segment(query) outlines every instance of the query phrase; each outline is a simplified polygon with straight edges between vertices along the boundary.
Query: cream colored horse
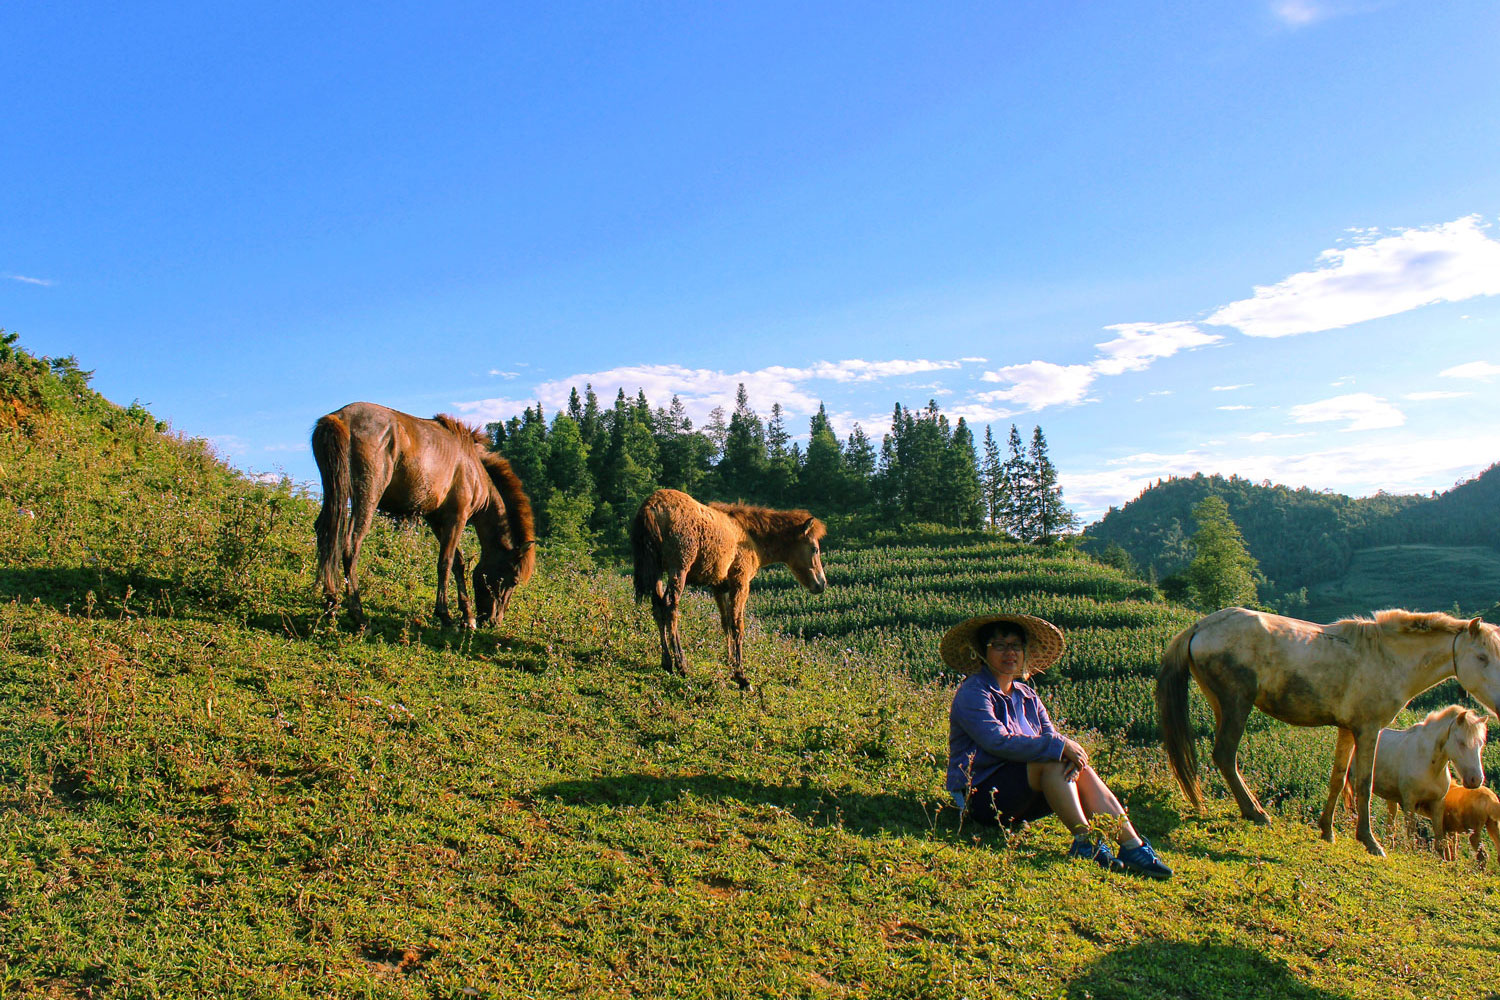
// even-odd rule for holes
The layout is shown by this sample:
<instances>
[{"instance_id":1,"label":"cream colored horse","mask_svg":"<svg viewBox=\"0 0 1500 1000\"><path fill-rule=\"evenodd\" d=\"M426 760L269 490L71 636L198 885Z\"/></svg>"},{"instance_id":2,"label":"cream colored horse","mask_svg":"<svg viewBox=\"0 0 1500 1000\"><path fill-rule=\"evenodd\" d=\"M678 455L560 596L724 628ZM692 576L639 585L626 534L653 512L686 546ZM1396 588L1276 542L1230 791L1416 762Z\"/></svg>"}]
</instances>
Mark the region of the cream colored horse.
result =
<instances>
[{"instance_id":1,"label":"cream colored horse","mask_svg":"<svg viewBox=\"0 0 1500 1000\"><path fill-rule=\"evenodd\" d=\"M1285 722L1301 726L1335 725L1352 740L1354 785L1359 816L1357 837L1373 855L1385 854L1370 827L1369 804L1378 734L1414 696L1451 676L1493 713L1500 698L1500 630L1478 618L1466 622L1445 614L1387 610L1370 619L1354 618L1325 625L1239 608L1228 608L1207 616L1175 637L1165 652L1155 691L1163 737L1171 765L1188 800L1202 808L1194 736L1188 714L1187 680L1190 673L1206 696L1217 718L1213 757L1245 818L1266 824L1270 818L1246 787L1237 767L1237 752L1249 714L1254 707ZM1342 787L1350 759L1335 759L1332 781ZM1323 839L1335 839L1330 816L1321 823Z\"/></svg>"},{"instance_id":2,"label":"cream colored horse","mask_svg":"<svg viewBox=\"0 0 1500 1000\"><path fill-rule=\"evenodd\" d=\"M1415 837L1418 815L1427 815L1432 823L1435 850L1442 853L1445 801L1451 783L1449 761L1455 766L1463 786L1472 790L1484 784L1484 773L1481 756L1487 737L1487 720L1482 714L1456 704L1429 713L1423 721L1403 730L1382 729L1379 735L1373 778L1373 793L1389 802L1388 830L1393 832L1398 805L1405 813L1408 836ZM1352 800L1352 791L1336 768L1325 813L1330 823L1341 790ZM1334 760L1348 762L1354 748L1352 735L1341 729Z\"/></svg>"}]
</instances>

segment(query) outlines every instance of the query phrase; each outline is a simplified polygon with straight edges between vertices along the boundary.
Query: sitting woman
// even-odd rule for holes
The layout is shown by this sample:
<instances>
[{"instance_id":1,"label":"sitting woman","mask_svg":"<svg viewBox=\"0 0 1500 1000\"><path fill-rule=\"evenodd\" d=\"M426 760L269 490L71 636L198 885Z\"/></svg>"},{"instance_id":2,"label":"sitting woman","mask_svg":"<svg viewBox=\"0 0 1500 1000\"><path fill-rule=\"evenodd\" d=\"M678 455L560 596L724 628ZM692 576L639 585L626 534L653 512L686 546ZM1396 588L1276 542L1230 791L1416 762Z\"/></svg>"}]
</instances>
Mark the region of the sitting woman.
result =
<instances>
[{"instance_id":1,"label":"sitting woman","mask_svg":"<svg viewBox=\"0 0 1500 1000\"><path fill-rule=\"evenodd\" d=\"M947 665L970 674L956 691L950 711L949 759L946 786L962 808L981 821L1012 823L1055 814L1075 836L1068 855L1093 859L1110 870L1122 869L1160 879L1171 878L1172 872L1131 826L1123 806L1089 765L1087 753L1079 743L1059 733L1034 690L1023 681L1058 660L1064 646L1062 632L1048 621L1025 614L1000 614L972 618L951 628L941 641L940 652ZM1089 819L1095 815L1118 817L1119 856L1114 856L1106 842L1095 846L1089 835Z\"/></svg>"}]
</instances>

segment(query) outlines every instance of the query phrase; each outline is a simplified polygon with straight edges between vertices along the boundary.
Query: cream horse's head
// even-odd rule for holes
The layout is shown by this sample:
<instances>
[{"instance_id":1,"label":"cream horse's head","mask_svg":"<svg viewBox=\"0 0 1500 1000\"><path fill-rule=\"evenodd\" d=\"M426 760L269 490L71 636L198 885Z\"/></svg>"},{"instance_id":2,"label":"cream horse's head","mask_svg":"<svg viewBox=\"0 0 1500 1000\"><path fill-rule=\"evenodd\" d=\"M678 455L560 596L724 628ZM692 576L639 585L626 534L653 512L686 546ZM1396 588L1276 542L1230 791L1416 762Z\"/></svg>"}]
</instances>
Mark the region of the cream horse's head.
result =
<instances>
[{"instance_id":1,"label":"cream horse's head","mask_svg":"<svg viewBox=\"0 0 1500 1000\"><path fill-rule=\"evenodd\" d=\"M1487 738L1488 721L1482 713L1465 709L1456 714L1449 725L1441 746L1442 751L1454 765L1460 781L1466 788L1475 789L1484 784L1482 754Z\"/></svg>"},{"instance_id":2,"label":"cream horse's head","mask_svg":"<svg viewBox=\"0 0 1500 1000\"><path fill-rule=\"evenodd\" d=\"M1500 658L1500 629L1476 617L1470 621L1467 628L1454 635L1452 653L1456 676L1462 686L1492 713L1500 715Z\"/></svg>"}]
</instances>

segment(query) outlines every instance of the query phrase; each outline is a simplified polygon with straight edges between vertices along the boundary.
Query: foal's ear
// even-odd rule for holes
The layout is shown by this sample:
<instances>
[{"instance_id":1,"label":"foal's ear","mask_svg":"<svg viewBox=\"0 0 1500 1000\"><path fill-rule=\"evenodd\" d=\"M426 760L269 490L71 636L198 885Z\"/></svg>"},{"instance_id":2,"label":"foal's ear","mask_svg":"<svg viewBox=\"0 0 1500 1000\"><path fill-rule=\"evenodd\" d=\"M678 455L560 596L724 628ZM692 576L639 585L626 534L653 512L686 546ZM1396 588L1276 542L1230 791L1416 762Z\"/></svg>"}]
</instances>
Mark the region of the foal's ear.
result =
<instances>
[{"instance_id":1,"label":"foal's ear","mask_svg":"<svg viewBox=\"0 0 1500 1000\"><path fill-rule=\"evenodd\" d=\"M816 518L810 517L800 528L799 533L804 536L809 535L812 531L816 522Z\"/></svg>"},{"instance_id":2,"label":"foal's ear","mask_svg":"<svg viewBox=\"0 0 1500 1000\"><path fill-rule=\"evenodd\" d=\"M1484 623L1482 617L1476 617L1471 619L1468 625L1468 630L1471 636L1478 637L1482 632Z\"/></svg>"}]
</instances>

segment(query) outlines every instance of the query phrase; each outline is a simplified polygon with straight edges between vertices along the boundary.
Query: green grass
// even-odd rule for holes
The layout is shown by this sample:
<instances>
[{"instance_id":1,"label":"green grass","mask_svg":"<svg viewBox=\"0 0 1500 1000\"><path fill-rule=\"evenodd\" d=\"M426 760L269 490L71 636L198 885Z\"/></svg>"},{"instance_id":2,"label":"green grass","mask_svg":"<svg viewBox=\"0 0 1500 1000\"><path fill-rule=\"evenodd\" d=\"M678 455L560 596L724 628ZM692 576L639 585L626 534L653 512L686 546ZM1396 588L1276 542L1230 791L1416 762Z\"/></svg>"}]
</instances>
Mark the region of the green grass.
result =
<instances>
[{"instance_id":1,"label":"green grass","mask_svg":"<svg viewBox=\"0 0 1500 1000\"><path fill-rule=\"evenodd\" d=\"M1464 613L1478 613L1495 605L1500 591L1500 555L1493 548L1422 545L1396 545L1366 549L1356 552L1344 577L1309 588L1309 617L1320 622L1355 615L1366 615L1386 607L1448 611L1458 606Z\"/></svg>"},{"instance_id":2,"label":"green grass","mask_svg":"<svg viewBox=\"0 0 1500 1000\"><path fill-rule=\"evenodd\" d=\"M1492 987L1500 879L1408 849L1373 861L1348 837L1323 845L1289 793L1268 830L1240 822L1220 796L1201 817L1184 811L1157 748L1106 725L1087 735L1095 762L1179 874L1165 885L1112 876L1062 857L1067 837L1053 819L1013 834L961 825L941 789L951 678L933 672L930 635L894 621L872 642L865 626L809 640L772 632L781 586L754 595L746 667L765 697L742 696L728 682L711 602L692 594L684 611L689 677L662 674L648 612L634 605L618 567L572 573L550 552L498 631L463 634L431 624L433 545L422 529L381 523L366 550L368 631L350 634L319 615L311 578L311 502L288 490L253 487L225 473L198 444L161 437L144 422L107 429L89 398L0 436L0 547L0 996L527 997L549 996L1392 997L1474 995ZM1080 590L1067 574L1097 572L1070 554L1011 550L1009 564L957 537L929 540L931 565L980 563L1007 577L1015 605L1052 603L1098 651L1182 613L1108 590ZM1331 734L1266 726L1245 748L1250 779L1266 797L1316 781ZM1067 701L1068 688L1109 679L1099 664L1064 663L1046 692L1083 729L1089 704ZM829 543L830 575L913 556L896 545L842 552ZM967 606L948 591L913 628L932 629ZM1138 662L1120 681L1144 682Z\"/></svg>"}]
</instances>

